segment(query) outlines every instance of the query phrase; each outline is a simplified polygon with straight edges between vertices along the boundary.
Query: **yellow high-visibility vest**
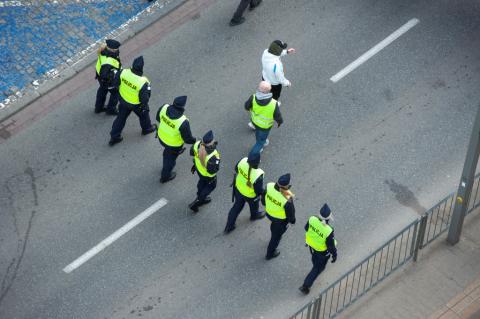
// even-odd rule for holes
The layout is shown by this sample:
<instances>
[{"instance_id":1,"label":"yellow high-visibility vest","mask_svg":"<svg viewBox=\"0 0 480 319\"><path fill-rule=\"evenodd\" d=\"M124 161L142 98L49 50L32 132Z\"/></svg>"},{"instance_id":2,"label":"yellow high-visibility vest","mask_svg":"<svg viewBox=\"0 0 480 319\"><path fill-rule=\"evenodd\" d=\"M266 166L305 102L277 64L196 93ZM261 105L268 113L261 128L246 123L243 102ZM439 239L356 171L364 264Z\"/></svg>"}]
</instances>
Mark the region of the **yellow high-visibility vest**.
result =
<instances>
[{"instance_id":1,"label":"yellow high-visibility vest","mask_svg":"<svg viewBox=\"0 0 480 319\"><path fill-rule=\"evenodd\" d=\"M194 145L193 149L194 151L194 160L195 166L199 174L206 177L213 177L217 174L216 173L212 174L209 173L206 166L203 166L199 157L198 156L198 152L200 145L200 141L197 141ZM220 155L218 151L214 150L212 153L208 154L205 158L205 165L208 165L209 160L214 156L218 159L220 159Z\"/></svg>"},{"instance_id":2,"label":"yellow high-visibility vest","mask_svg":"<svg viewBox=\"0 0 480 319\"><path fill-rule=\"evenodd\" d=\"M259 127L264 129L268 129L272 127L274 122L274 113L277 101L272 98L270 102L266 106L261 106L257 103L255 93L252 100L252 109L250 110L252 123L253 123Z\"/></svg>"},{"instance_id":3,"label":"yellow high-visibility vest","mask_svg":"<svg viewBox=\"0 0 480 319\"><path fill-rule=\"evenodd\" d=\"M238 172L235 181L235 185L238 191L244 196L250 198L255 198L258 194L255 193L253 186L255 182L260 176L264 175L264 171L261 169L256 169L252 168L250 174L250 181L251 187L247 185L248 177L248 173L250 166L247 161L249 160L245 156L239 163L237 167Z\"/></svg>"},{"instance_id":4,"label":"yellow high-visibility vest","mask_svg":"<svg viewBox=\"0 0 480 319\"><path fill-rule=\"evenodd\" d=\"M119 92L121 97L127 102L134 105L139 105L140 103L139 97L139 93L141 89L145 83L149 83L149 80L144 76L139 76L135 74L129 69L124 69L120 75L120 81Z\"/></svg>"},{"instance_id":5,"label":"yellow high-visibility vest","mask_svg":"<svg viewBox=\"0 0 480 319\"><path fill-rule=\"evenodd\" d=\"M275 189L275 183L268 183L266 188L265 201L265 208L268 215L275 218L284 220L286 218L285 205L288 201L283 194Z\"/></svg>"},{"instance_id":6,"label":"yellow high-visibility vest","mask_svg":"<svg viewBox=\"0 0 480 319\"><path fill-rule=\"evenodd\" d=\"M184 115L177 119L173 119L169 118L167 114L167 110L171 105L165 104L162 109L159 115L159 119L160 119L158 128L157 133L160 140L164 143L169 146L175 147L179 147L183 145L184 141L182 137L179 129L181 125L188 118Z\"/></svg>"}]
</instances>

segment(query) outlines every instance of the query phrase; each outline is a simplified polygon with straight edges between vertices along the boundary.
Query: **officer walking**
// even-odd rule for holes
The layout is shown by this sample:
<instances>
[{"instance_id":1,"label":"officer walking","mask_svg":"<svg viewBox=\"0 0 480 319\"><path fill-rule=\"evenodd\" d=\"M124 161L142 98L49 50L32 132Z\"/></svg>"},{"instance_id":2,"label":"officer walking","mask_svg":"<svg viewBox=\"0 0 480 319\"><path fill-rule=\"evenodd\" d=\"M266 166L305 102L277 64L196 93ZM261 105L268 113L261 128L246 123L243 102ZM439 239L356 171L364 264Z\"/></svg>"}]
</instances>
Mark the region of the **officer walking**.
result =
<instances>
[{"instance_id":1,"label":"officer walking","mask_svg":"<svg viewBox=\"0 0 480 319\"><path fill-rule=\"evenodd\" d=\"M227 234L235 229L235 223L238 216L242 210L246 202L248 203L250 210L250 220L252 221L264 218L266 213L262 212L259 212L259 207L260 197L263 192L263 181L264 171L258 167L260 162L260 154L250 152L248 156L240 160L237 164L235 168L236 173L232 185L232 201L234 201L234 205L229 212L227 222L224 231Z\"/></svg>"},{"instance_id":2,"label":"officer walking","mask_svg":"<svg viewBox=\"0 0 480 319\"><path fill-rule=\"evenodd\" d=\"M150 83L147 77L143 76L144 61L142 55L134 60L131 69L124 69L118 72L115 79L115 86L119 88L120 104L119 109L119 113L112 125L112 129L110 133L111 137L108 145L112 146L124 140L121 134L128 117L132 111L138 116L142 130L142 135L146 135L154 132L156 127L151 123L148 104L151 93Z\"/></svg>"},{"instance_id":3,"label":"officer walking","mask_svg":"<svg viewBox=\"0 0 480 319\"><path fill-rule=\"evenodd\" d=\"M270 231L271 229L271 238L267 250L266 259L269 260L277 257L281 253L277 248L280 242L282 236L288 228L288 223L295 224L296 221L295 216L295 208L293 202L294 194L289 190L291 186L290 183L290 174L281 175L276 183L268 183L264 194L262 197L262 202L266 208L267 217L271 222Z\"/></svg>"},{"instance_id":4,"label":"officer walking","mask_svg":"<svg viewBox=\"0 0 480 319\"><path fill-rule=\"evenodd\" d=\"M220 154L216 148L217 143L214 139L213 133L210 129L203 137L201 141L197 141L190 149L190 154L193 158L194 164L191 169L192 175L196 171L199 177L199 180L197 184L197 198L188 206L194 213L198 212L200 206L211 202L211 198L208 196L216 187L217 183L217 179L216 175L219 169L220 161Z\"/></svg>"},{"instance_id":5,"label":"officer walking","mask_svg":"<svg viewBox=\"0 0 480 319\"><path fill-rule=\"evenodd\" d=\"M96 94L95 113L105 112L109 115L117 115L118 113L116 109L118 102L118 88L114 87L113 83L114 81L115 75L121 68L121 64L119 56L119 52L120 42L112 39L106 39L106 46L99 47L96 69L96 78L100 84ZM108 92L110 92L110 98L106 109L104 106Z\"/></svg>"},{"instance_id":6,"label":"officer walking","mask_svg":"<svg viewBox=\"0 0 480 319\"><path fill-rule=\"evenodd\" d=\"M159 122L157 134L160 142L164 147L163 156L163 164L160 181L161 183L165 183L175 178L177 173L173 171L176 164L176 160L179 155L185 151L184 143L193 144L197 141L192 135L188 118L183 114L184 112L187 99L187 96L180 96L175 98L172 105L165 104L159 108L155 119Z\"/></svg>"},{"instance_id":7,"label":"officer walking","mask_svg":"<svg viewBox=\"0 0 480 319\"><path fill-rule=\"evenodd\" d=\"M279 105L276 100L272 98L271 87L270 83L263 81L259 83L256 93L251 96L245 103L245 109L250 112L251 121L247 125L253 130L255 130L256 142L251 151L252 152L260 153L263 149L263 147L269 144L268 136L270 131L273 126L274 121L277 122L277 128L284 122L280 110Z\"/></svg>"},{"instance_id":8,"label":"officer walking","mask_svg":"<svg viewBox=\"0 0 480 319\"><path fill-rule=\"evenodd\" d=\"M318 275L324 270L331 254L332 258L332 263L335 263L337 258L336 241L334 238L334 230L329 224L329 220L333 219L330 208L326 203L320 210L319 216L311 216L305 226L306 234L306 244L308 245L312 258L313 267L305 279L303 284L299 289L302 293L307 294L309 293L310 289Z\"/></svg>"}]
</instances>

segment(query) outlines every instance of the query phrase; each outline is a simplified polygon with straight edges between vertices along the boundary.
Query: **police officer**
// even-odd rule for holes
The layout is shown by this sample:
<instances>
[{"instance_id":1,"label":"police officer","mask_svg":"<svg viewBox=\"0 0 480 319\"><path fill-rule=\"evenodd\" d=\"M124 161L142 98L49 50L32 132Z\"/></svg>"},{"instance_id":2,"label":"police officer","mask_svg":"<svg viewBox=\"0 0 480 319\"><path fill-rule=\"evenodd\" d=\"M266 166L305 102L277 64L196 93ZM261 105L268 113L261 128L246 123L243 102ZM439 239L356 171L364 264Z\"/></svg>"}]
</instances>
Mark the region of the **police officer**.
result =
<instances>
[{"instance_id":1,"label":"police officer","mask_svg":"<svg viewBox=\"0 0 480 319\"><path fill-rule=\"evenodd\" d=\"M179 155L184 152L185 148L183 147L184 143L193 144L197 141L192 135L188 118L183 114L184 112L187 99L187 96L180 96L175 98L172 105L165 104L159 108L155 119L159 122L157 134L160 142L164 146L163 157L163 164L160 181L161 183L165 183L175 178L176 174L173 170L176 164L176 160Z\"/></svg>"},{"instance_id":2,"label":"police officer","mask_svg":"<svg viewBox=\"0 0 480 319\"><path fill-rule=\"evenodd\" d=\"M334 238L334 229L329 225L329 221L333 219L330 208L326 203L320 210L319 216L311 216L305 226L306 234L306 245L308 245L312 258L313 267L305 279L303 284L299 289L302 293L307 294L309 293L310 289L318 275L324 270L331 254L332 258L332 263L335 263L337 258L336 241Z\"/></svg>"},{"instance_id":3,"label":"police officer","mask_svg":"<svg viewBox=\"0 0 480 319\"><path fill-rule=\"evenodd\" d=\"M217 182L216 175L219 169L220 161L220 154L216 148L217 143L214 139L213 133L210 129L203 137L201 141L197 141L190 149L190 154L193 158L194 164L191 169L192 175L197 171L199 178L197 185L197 198L188 206L194 213L198 212L200 206L211 202L211 199L208 195L216 188Z\"/></svg>"},{"instance_id":4,"label":"police officer","mask_svg":"<svg viewBox=\"0 0 480 319\"><path fill-rule=\"evenodd\" d=\"M280 110L278 102L272 98L271 87L270 83L263 81L259 83L256 93L251 96L245 103L245 109L250 112L251 122L247 123L251 129L255 130L256 142L251 151L260 153L263 149L263 147L269 145L268 135L275 121L278 127L283 123L283 119Z\"/></svg>"},{"instance_id":5,"label":"police officer","mask_svg":"<svg viewBox=\"0 0 480 319\"><path fill-rule=\"evenodd\" d=\"M260 161L260 154L250 152L248 156L240 160L235 167L235 171L234 180L232 184L233 188L232 201L234 201L234 206L230 209L224 232L227 234L235 229L235 223L238 216L247 201L250 208L250 220L252 221L264 218L266 213L262 212L259 212L259 207L260 197L263 192L263 181L264 171L258 168Z\"/></svg>"},{"instance_id":6,"label":"police officer","mask_svg":"<svg viewBox=\"0 0 480 319\"><path fill-rule=\"evenodd\" d=\"M96 69L96 78L100 84L96 94L95 113L105 112L109 115L117 115L118 113L116 109L118 102L118 89L114 87L113 83L114 81L115 75L121 68L121 64L119 56L119 52L120 42L112 39L106 39L106 46L99 47ZM110 92L110 98L106 109L104 106L108 92Z\"/></svg>"},{"instance_id":7,"label":"police officer","mask_svg":"<svg viewBox=\"0 0 480 319\"><path fill-rule=\"evenodd\" d=\"M131 69L124 69L118 72L115 79L115 86L119 88L120 104L119 109L119 113L112 125L112 129L110 133L111 137L108 145L112 146L122 141L121 133L128 117L132 111L139 117L140 123L142 130L142 135L146 135L154 132L156 127L151 123L148 104L151 93L150 83L147 77L143 76L143 70L144 64L143 55L134 60Z\"/></svg>"},{"instance_id":8,"label":"police officer","mask_svg":"<svg viewBox=\"0 0 480 319\"><path fill-rule=\"evenodd\" d=\"M295 208L293 202L294 195L290 191L290 174L285 174L280 177L276 183L268 183L264 194L262 197L262 202L266 208L267 217L271 222L270 231L271 229L271 238L267 250L266 259L269 260L278 256L280 252L277 248L280 242L282 236L288 228L288 223L295 224L296 221L295 216Z\"/></svg>"}]
</instances>

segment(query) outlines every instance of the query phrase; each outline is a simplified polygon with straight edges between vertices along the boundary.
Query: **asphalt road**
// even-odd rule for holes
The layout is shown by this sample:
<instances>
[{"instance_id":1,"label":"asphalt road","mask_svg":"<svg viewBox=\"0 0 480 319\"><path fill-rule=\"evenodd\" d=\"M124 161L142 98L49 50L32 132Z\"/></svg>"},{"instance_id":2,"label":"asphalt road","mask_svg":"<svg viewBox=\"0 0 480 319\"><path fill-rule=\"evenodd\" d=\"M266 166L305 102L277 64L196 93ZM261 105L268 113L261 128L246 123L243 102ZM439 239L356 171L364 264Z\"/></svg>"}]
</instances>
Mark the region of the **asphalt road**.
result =
<instances>
[{"instance_id":1,"label":"asphalt road","mask_svg":"<svg viewBox=\"0 0 480 319\"><path fill-rule=\"evenodd\" d=\"M161 166L161 148L152 136L142 137L136 116L131 115L123 134L125 141L111 149L107 144L113 118L93 114L95 87L74 96L60 108L0 145L0 271L1 277L0 318L260 318L285 318L310 300L297 291L310 267L309 254L303 244L303 224L326 200L335 212L335 233L339 244L339 260L322 274L313 288L318 292L422 212L456 188L479 96L480 42L478 37L480 5L474 1L306 1L266 0L260 8L246 15L248 23L231 29L227 23L237 3L219 2L143 52L153 89L151 103L152 117L160 105L183 93L189 96L186 114L190 118L194 134L200 138L208 129L214 129L222 156L222 166L212 204L193 217L186 206L195 196L196 177L190 174L191 159L185 154L177 161L177 179L164 185L158 183ZM284 90L281 100L285 123L280 129L274 129L261 161L269 182L286 172L292 173L293 190L297 195L297 222L283 237L280 257L267 263L264 259L270 228L266 221L249 222L247 211L240 215L235 232L225 237L222 233L230 205L230 185L233 166L255 142L242 106L260 79L261 52L277 37L298 49L298 54L284 58L288 77L294 85ZM168 199L168 204L69 275L63 268L161 198ZM329 78L414 17L421 22L338 83L332 83Z\"/></svg>"}]
</instances>

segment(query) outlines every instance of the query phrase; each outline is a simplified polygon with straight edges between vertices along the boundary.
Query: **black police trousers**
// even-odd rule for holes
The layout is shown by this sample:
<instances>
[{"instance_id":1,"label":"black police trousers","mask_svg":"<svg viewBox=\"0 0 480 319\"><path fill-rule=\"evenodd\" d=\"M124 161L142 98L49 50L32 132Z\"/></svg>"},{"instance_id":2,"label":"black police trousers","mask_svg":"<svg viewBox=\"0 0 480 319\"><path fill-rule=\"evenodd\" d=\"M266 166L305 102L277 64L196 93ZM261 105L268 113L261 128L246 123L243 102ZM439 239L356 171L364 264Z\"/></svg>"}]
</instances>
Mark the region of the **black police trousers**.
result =
<instances>
[{"instance_id":1,"label":"black police trousers","mask_svg":"<svg viewBox=\"0 0 480 319\"><path fill-rule=\"evenodd\" d=\"M197 184L197 199L201 202L203 202L208 195L215 189L217 184L217 180L216 176L214 177L206 177L201 175L197 172L199 176L199 180Z\"/></svg>"},{"instance_id":2,"label":"black police trousers","mask_svg":"<svg viewBox=\"0 0 480 319\"><path fill-rule=\"evenodd\" d=\"M161 173L161 178L166 180L170 177L173 170L176 164L176 160L178 156L182 153L183 148L181 147L171 147L162 145L164 146L163 157L163 165Z\"/></svg>"},{"instance_id":3,"label":"black police trousers","mask_svg":"<svg viewBox=\"0 0 480 319\"><path fill-rule=\"evenodd\" d=\"M271 238L267 248L267 252L266 256L268 257L272 256L275 250L278 246L282 237L282 235L286 232L288 224L289 223L285 220L279 220L275 221L272 221L271 224L270 228L271 232Z\"/></svg>"},{"instance_id":4,"label":"black police trousers","mask_svg":"<svg viewBox=\"0 0 480 319\"><path fill-rule=\"evenodd\" d=\"M258 214L260 198L259 196L255 198L249 198L244 196L237 190L234 185L234 205L230 210L228 216L226 227L226 229L230 229L234 227L237 218L246 203L248 203L250 210L251 219L254 219Z\"/></svg>"},{"instance_id":5,"label":"black police trousers","mask_svg":"<svg viewBox=\"0 0 480 319\"><path fill-rule=\"evenodd\" d=\"M328 261L331 255L327 252L329 251L322 252L316 251L310 247L309 247L312 258L311 258L313 265L313 266L311 270L306 277L304 281L303 286L310 288L313 284L316 279L325 268Z\"/></svg>"},{"instance_id":6,"label":"black police trousers","mask_svg":"<svg viewBox=\"0 0 480 319\"><path fill-rule=\"evenodd\" d=\"M142 130L144 132L148 131L152 126L150 118L149 111L148 107L144 108L137 107L132 109L130 106L125 105L120 102L119 109L119 113L113 122L112 129L110 133L112 139L117 139L121 137L121 134L126 122L128 117L132 111L136 114L139 119Z\"/></svg>"},{"instance_id":7,"label":"black police trousers","mask_svg":"<svg viewBox=\"0 0 480 319\"><path fill-rule=\"evenodd\" d=\"M106 107L107 112L112 112L116 111L116 107L118 103L119 99L119 94L118 89L114 88L110 88L110 90L107 85L100 84L100 85L97 91L96 98L95 107L95 111L101 111L104 107L108 92L110 92L110 97L108 103Z\"/></svg>"}]
</instances>

